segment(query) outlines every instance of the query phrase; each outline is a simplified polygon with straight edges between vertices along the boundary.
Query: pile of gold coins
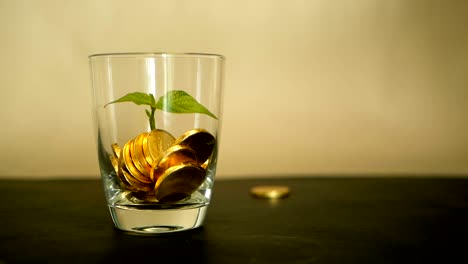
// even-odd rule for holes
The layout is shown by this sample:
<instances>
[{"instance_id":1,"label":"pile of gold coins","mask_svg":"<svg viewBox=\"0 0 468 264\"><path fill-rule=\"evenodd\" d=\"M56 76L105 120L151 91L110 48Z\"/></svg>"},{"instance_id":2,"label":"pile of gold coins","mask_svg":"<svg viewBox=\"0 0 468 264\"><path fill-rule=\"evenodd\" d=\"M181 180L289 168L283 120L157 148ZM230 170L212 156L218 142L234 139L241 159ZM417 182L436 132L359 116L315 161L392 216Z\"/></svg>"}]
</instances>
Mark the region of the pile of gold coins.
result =
<instances>
[{"instance_id":1,"label":"pile of gold coins","mask_svg":"<svg viewBox=\"0 0 468 264\"><path fill-rule=\"evenodd\" d=\"M127 142L122 148L116 143L112 144L113 155L109 156L122 187L137 192L146 192L160 202L171 202L178 201L192 194L202 184L206 177L206 168L213 151L216 141L213 135L203 129L197 129L189 130L177 139L165 130L156 129L149 132L142 133L133 139Z\"/></svg>"}]
</instances>

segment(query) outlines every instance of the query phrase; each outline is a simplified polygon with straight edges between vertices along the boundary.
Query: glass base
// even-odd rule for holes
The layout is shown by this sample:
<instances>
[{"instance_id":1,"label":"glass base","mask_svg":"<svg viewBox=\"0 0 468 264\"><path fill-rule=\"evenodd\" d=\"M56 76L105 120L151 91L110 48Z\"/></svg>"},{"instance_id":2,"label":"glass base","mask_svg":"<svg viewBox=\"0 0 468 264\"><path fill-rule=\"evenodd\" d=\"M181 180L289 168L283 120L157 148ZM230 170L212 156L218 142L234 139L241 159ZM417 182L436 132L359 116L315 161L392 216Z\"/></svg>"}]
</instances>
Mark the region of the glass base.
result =
<instances>
[{"instance_id":1,"label":"glass base","mask_svg":"<svg viewBox=\"0 0 468 264\"><path fill-rule=\"evenodd\" d=\"M115 225L118 229L126 231L147 234L154 234L169 233L193 229L202 225L207 211L208 206L207 204L194 207L168 209L160 208L138 208L126 206L108 206Z\"/></svg>"}]
</instances>

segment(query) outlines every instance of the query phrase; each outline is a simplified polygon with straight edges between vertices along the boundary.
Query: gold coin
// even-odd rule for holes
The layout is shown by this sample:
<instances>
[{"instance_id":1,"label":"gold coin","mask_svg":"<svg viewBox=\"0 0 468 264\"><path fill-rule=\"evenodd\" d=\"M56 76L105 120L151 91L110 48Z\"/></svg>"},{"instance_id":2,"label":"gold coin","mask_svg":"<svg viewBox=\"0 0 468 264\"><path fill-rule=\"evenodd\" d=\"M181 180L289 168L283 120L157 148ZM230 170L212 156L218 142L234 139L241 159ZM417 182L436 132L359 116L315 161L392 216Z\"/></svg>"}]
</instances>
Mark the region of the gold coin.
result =
<instances>
[{"instance_id":1,"label":"gold coin","mask_svg":"<svg viewBox=\"0 0 468 264\"><path fill-rule=\"evenodd\" d=\"M173 202L181 200L187 197L197 190L202 183L205 179L206 175L206 171L198 165L194 164L182 164L173 166L166 170L158 179L155 185L155 196L158 201L163 202Z\"/></svg>"},{"instance_id":2,"label":"gold coin","mask_svg":"<svg viewBox=\"0 0 468 264\"><path fill-rule=\"evenodd\" d=\"M285 186L284 186L263 185L265 186L256 186L252 188L251 188L250 192L254 197L261 198L265 198L272 199L281 198L285 197L289 195L290 191L289 187Z\"/></svg>"},{"instance_id":3,"label":"gold coin","mask_svg":"<svg viewBox=\"0 0 468 264\"><path fill-rule=\"evenodd\" d=\"M110 160L114 169L114 170L117 175L119 166L118 159L118 158L114 156L110 156Z\"/></svg>"},{"instance_id":4,"label":"gold coin","mask_svg":"<svg viewBox=\"0 0 468 264\"><path fill-rule=\"evenodd\" d=\"M135 191L140 191L148 189L148 190L152 189L150 185L146 186L147 185L143 183L134 178L131 174L126 168L124 160L121 157L119 164L120 164L119 169L119 174L118 174L122 182L126 185L128 190Z\"/></svg>"},{"instance_id":5,"label":"gold coin","mask_svg":"<svg viewBox=\"0 0 468 264\"><path fill-rule=\"evenodd\" d=\"M190 163L188 162L196 163L197 159L195 154L193 150L188 147L179 145L174 145L165 151L165 152L160 158L157 163L153 168L151 172L150 176L153 181L156 181L162 173L170 167L184 163Z\"/></svg>"},{"instance_id":6,"label":"gold coin","mask_svg":"<svg viewBox=\"0 0 468 264\"><path fill-rule=\"evenodd\" d=\"M152 166L154 162L149 152L148 142L148 138L150 134L149 132L145 134L142 139L142 147L144 156L147 162L150 166Z\"/></svg>"},{"instance_id":7,"label":"gold coin","mask_svg":"<svg viewBox=\"0 0 468 264\"><path fill-rule=\"evenodd\" d=\"M146 135L148 133L142 133L133 140L132 148L131 150L131 154L132 160L137 169L145 176L149 179L150 175L151 167L146 160L145 156L143 152L143 139Z\"/></svg>"},{"instance_id":8,"label":"gold coin","mask_svg":"<svg viewBox=\"0 0 468 264\"><path fill-rule=\"evenodd\" d=\"M148 192L153 190L153 189L152 185L143 183L132 176L128 171L123 168L122 171L123 174L129 185L133 187L137 190L139 191L143 191Z\"/></svg>"},{"instance_id":9,"label":"gold coin","mask_svg":"<svg viewBox=\"0 0 468 264\"><path fill-rule=\"evenodd\" d=\"M154 166L155 161L158 160L161 155L170 147L175 143L175 139L169 132L159 129L155 129L150 132L147 136L142 139L143 146L143 152L148 163L152 166Z\"/></svg>"},{"instance_id":10,"label":"gold coin","mask_svg":"<svg viewBox=\"0 0 468 264\"><path fill-rule=\"evenodd\" d=\"M212 135L207 131L203 129L194 129L184 133L181 137L176 140L175 144L187 146L191 148L196 154L198 163L202 164L206 162L211 155L213 151L216 141L213 135Z\"/></svg>"},{"instance_id":11,"label":"gold coin","mask_svg":"<svg viewBox=\"0 0 468 264\"><path fill-rule=\"evenodd\" d=\"M122 159L118 159L117 161L118 165L117 170L118 168L117 175L117 176L121 184L121 186L129 190L133 191L137 191L126 179L123 173L123 168L124 170L125 166Z\"/></svg>"},{"instance_id":12,"label":"gold coin","mask_svg":"<svg viewBox=\"0 0 468 264\"><path fill-rule=\"evenodd\" d=\"M143 183L150 183L152 182L149 177L146 176L141 173L136 166L133 161L133 158L131 153L131 149L133 149L133 140L129 140L124 146L122 150L122 157L126 168L131 175L136 179Z\"/></svg>"},{"instance_id":13,"label":"gold coin","mask_svg":"<svg viewBox=\"0 0 468 264\"><path fill-rule=\"evenodd\" d=\"M206 170L208 166L209 162L209 160L207 160L200 166Z\"/></svg>"},{"instance_id":14,"label":"gold coin","mask_svg":"<svg viewBox=\"0 0 468 264\"><path fill-rule=\"evenodd\" d=\"M113 143L111 146L114 156L118 159L120 158L121 149L120 148L118 144L117 143Z\"/></svg>"}]
</instances>

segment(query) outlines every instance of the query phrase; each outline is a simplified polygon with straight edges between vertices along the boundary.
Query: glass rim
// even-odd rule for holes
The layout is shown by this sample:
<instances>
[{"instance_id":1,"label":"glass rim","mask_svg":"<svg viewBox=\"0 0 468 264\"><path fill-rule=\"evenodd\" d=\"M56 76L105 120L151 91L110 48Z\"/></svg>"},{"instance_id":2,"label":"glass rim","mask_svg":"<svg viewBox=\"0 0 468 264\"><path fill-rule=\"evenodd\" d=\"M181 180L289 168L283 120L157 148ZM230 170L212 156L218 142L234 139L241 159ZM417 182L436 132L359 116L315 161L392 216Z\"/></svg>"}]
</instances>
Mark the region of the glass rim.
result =
<instances>
[{"instance_id":1,"label":"glass rim","mask_svg":"<svg viewBox=\"0 0 468 264\"><path fill-rule=\"evenodd\" d=\"M163 57L180 58L186 57L201 58L217 58L225 61L225 57L223 55L211 53L193 53L189 52L185 53L171 52L117 52L115 53L100 53L92 54L88 56L89 59L106 58L127 58L150 57L160 57L165 58Z\"/></svg>"}]
</instances>

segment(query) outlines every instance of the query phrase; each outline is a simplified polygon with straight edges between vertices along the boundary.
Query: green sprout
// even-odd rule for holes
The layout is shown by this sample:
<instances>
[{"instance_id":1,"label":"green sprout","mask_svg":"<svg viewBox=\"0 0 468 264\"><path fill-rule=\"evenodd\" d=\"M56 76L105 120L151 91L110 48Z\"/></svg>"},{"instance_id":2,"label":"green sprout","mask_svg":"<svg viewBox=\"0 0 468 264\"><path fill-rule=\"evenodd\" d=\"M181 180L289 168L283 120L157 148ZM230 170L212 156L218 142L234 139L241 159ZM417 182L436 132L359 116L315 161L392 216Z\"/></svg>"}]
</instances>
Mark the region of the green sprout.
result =
<instances>
[{"instance_id":1,"label":"green sprout","mask_svg":"<svg viewBox=\"0 0 468 264\"><path fill-rule=\"evenodd\" d=\"M145 109L145 112L148 117L150 126L153 131L156 127L155 118L155 113L156 109L167 112L176 113L198 113L205 114L217 120L217 117L190 95L184 91L180 90L173 90L168 92L159 98L157 102L152 94L148 94L140 92L136 92L130 93L120 98L105 105L104 107L111 104L123 102L132 102L138 105L146 105L150 107L150 109Z\"/></svg>"}]
</instances>

